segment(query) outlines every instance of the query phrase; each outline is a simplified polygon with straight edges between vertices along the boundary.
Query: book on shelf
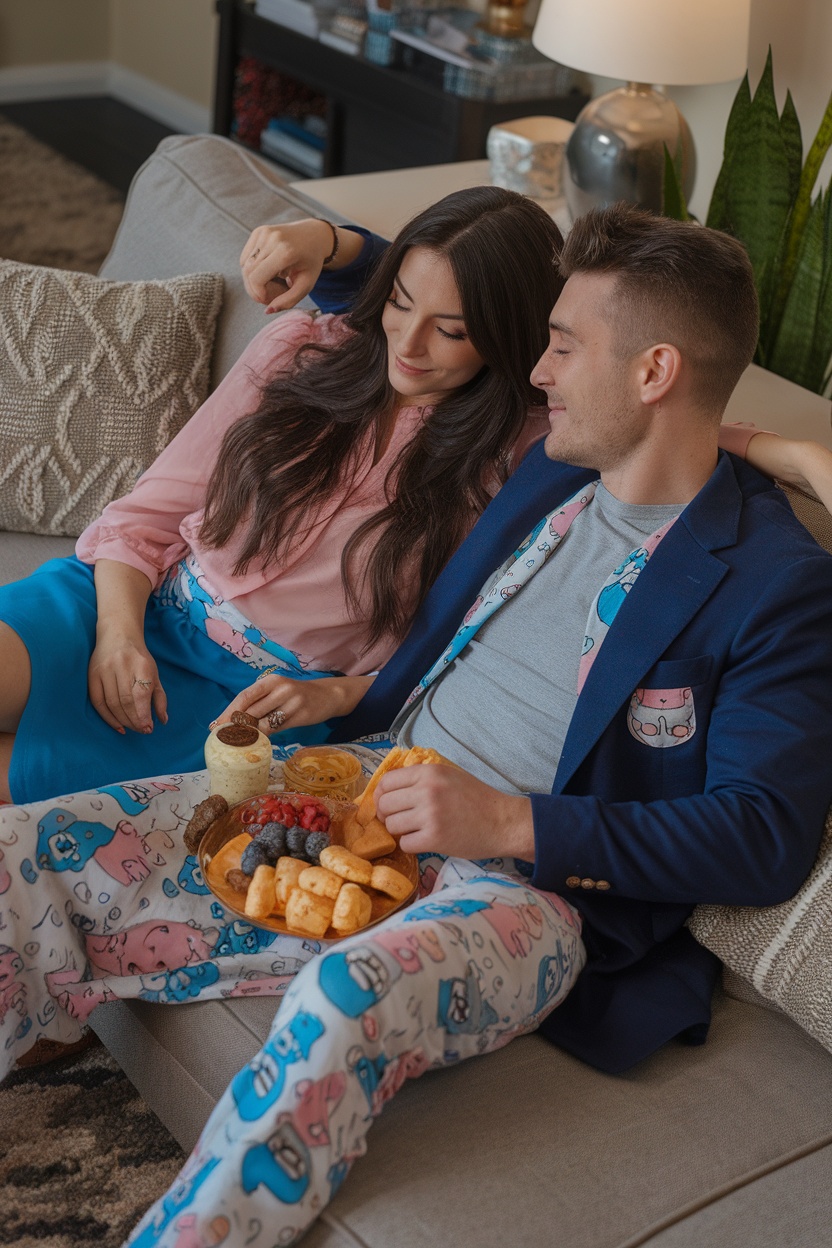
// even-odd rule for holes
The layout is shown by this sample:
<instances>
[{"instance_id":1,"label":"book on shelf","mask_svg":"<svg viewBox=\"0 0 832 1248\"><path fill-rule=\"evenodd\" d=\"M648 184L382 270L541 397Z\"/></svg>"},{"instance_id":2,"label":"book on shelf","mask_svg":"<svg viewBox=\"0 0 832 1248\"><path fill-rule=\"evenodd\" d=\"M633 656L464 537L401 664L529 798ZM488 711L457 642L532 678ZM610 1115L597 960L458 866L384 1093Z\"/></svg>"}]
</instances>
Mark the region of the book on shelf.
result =
<instances>
[{"instance_id":1,"label":"book on shelf","mask_svg":"<svg viewBox=\"0 0 832 1248\"><path fill-rule=\"evenodd\" d=\"M278 118L270 121L260 135L260 145L263 152L311 177L319 177L323 175L324 161L325 138L290 118Z\"/></svg>"},{"instance_id":2,"label":"book on shelf","mask_svg":"<svg viewBox=\"0 0 832 1248\"><path fill-rule=\"evenodd\" d=\"M307 0L256 0L255 11L258 15L309 37L316 38L319 32L319 20L313 5Z\"/></svg>"}]
</instances>

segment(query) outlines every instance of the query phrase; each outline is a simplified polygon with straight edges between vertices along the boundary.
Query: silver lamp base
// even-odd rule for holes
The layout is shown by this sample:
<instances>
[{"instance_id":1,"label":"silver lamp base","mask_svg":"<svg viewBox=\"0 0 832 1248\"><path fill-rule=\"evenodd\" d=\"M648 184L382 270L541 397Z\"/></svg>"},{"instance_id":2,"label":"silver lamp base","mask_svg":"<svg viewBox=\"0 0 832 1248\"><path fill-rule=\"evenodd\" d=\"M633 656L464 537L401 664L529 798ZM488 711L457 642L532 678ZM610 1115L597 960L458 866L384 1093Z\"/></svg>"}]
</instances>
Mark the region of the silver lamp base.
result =
<instances>
[{"instance_id":1,"label":"silver lamp base","mask_svg":"<svg viewBox=\"0 0 832 1248\"><path fill-rule=\"evenodd\" d=\"M664 144L679 163L682 186L687 199L692 192L695 172L695 156L689 127L673 101L647 84L630 83L594 99L580 113L566 150L567 173L564 180L566 197L573 219L592 208L623 200L636 203L657 213L661 212L664 171Z\"/></svg>"}]
</instances>

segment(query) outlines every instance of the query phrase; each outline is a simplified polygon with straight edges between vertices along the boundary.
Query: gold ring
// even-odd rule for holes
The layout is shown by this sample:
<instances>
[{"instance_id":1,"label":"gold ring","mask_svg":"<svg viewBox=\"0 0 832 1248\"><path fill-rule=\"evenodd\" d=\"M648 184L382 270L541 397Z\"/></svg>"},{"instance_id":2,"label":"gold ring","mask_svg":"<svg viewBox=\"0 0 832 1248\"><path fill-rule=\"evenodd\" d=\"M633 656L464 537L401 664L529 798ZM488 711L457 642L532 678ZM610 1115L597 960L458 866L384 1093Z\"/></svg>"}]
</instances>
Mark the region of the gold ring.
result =
<instances>
[{"instance_id":1,"label":"gold ring","mask_svg":"<svg viewBox=\"0 0 832 1248\"><path fill-rule=\"evenodd\" d=\"M270 726L273 730L279 729L287 718L286 712L281 709L275 709L268 714L267 719Z\"/></svg>"},{"instance_id":2,"label":"gold ring","mask_svg":"<svg viewBox=\"0 0 832 1248\"><path fill-rule=\"evenodd\" d=\"M131 688L137 684L142 687L150 690L153 686L153 681L149 679L141 679L134 677Z\"/></svg>"}]
</instances>

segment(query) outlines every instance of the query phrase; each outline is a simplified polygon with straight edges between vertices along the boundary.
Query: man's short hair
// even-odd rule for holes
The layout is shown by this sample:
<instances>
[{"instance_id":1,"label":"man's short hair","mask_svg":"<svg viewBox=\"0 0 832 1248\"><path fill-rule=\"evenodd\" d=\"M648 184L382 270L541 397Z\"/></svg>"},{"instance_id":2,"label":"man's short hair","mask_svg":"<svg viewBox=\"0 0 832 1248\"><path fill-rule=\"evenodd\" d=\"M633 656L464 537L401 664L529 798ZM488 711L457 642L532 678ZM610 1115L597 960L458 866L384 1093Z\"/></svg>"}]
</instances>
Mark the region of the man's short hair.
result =
<instances>
[{"instance_id":1,"label":"man's short hair","mask_svg":"<svg viewBox=\"0 0 832 1248\"><path fill-rule=\"evenodd\" d=\"M563 278L582 273L612 274L617 278L612 312L617 330L617 349L627 358L656 343L667 342L677 347L693 371L694 400L707 412L721 414L744 369L753 359L759 332L759 308L751 264L743 246L728 235L691 222L682 222L656 216L626 203L618 203L578 218L568 235L558 264Z\"/></svg>"}]
</instances>

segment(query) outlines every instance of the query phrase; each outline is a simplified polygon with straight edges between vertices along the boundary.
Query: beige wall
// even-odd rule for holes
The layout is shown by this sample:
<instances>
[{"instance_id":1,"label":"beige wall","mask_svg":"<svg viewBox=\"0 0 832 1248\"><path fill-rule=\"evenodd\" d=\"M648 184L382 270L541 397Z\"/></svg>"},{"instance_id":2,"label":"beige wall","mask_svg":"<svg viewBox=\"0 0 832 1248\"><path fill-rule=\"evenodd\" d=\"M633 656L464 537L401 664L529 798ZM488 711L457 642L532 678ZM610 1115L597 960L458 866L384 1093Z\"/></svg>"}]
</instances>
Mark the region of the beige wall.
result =
<instances>
[{"instance_id":1,"label":"beige wall","mask_svg":"<svg viewBox=\"0 0 832 1248\"><path fill-rule=\"evenodd\" d=\"M212 0L0 0L0 68L110 61L206 108L212 101L217 21Z\"/></svg>"},{"instance_id":2,"label":"beige wall","mask_svg":"<svg viewBox=\"0 0 832 1248\"><path fill-rule=\"evenodd\" d=\"M212 104L215 53L216 21L213 0L110 0L111 40L110 56L117 64L201 105L208 107Z\"/></svg>"},{"instance_id":3,"label":"beige wall","mask_svg":"<svg viewBox=\"0 0 832 1248\"><path fill-rule=\"evenodd\" d=\"M106 60L109 55L110 0L0 0L0 67L96 61Z\"/></svg>"}]
</instances>

